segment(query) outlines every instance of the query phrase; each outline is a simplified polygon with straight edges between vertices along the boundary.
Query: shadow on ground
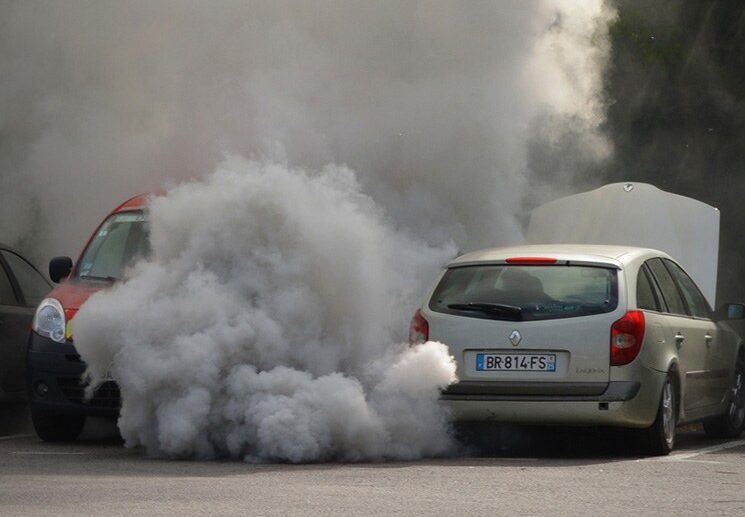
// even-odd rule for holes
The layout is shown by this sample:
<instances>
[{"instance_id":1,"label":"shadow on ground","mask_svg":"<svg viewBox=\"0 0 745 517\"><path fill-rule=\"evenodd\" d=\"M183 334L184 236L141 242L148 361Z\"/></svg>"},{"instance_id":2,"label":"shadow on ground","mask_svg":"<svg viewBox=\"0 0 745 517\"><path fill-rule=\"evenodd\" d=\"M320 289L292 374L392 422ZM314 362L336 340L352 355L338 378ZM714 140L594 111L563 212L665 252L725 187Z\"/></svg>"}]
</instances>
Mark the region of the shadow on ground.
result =
<instances>
[{"instance_id":1,"label":"shadow on ground","mask_svg":"<svg viewBox=\"0 0 745 517\"><path fill-rule=\"evenodd\" d=\"M538 465L575 464L591 464L621 461L645 456L639 449L632 436L623 429L609 428L539 427L511 426L479 423L459 426L457 432L462 448L449 458L435 458L423 461L453 465L481 465L484 461L500 464L504 461L529 460ZM15 446L31 447L39 453L62 454L97 454L102 451L120 450L116 456L134 461L141 457L143 451L138 449L125 451L121 446L123 442L114 420L89 417L80 437L76 442L54 444L41 442L34 434L27 407L22 404L0 407L0 437L25 434L30 436L15 442ZM679 428L675 453L705 447L718 443L707 438L700 425ZM386 468L406 467L410 462L375 462L365 465L374 468ZM325 468L323 464L295 465L294 468ZM278 468L288 468L288 464L273 464ZM271 469L272 464L264 464L261 470ZM231 473L233 468L225 466Z\"/></svg>"},{"instance_id":2,"label":"shadow on ground","mask_svg":"<svg viewBox=\"0 0 745 517\"><path fill-rule=\"evenodd\" d=\"M31 423L27 403L25 402L5 402L0 407L0 437L19 434L25 434L31 432Z\"/></svg>"},{"instance_id":3,"label":"shadow on ground","mask_svg":"<svg viewBox=\"0 0 745 517\"><path fill-rule=\"evenodd\" d=\"M21 435L34 434L33 427L28 406L26 402L5 402L0 407L0 438ZM79 439L84 442L99 443L123 443L114 419L88 417Z\"/></svg>"},{"instance_id":4,"label":"shadow on ground","mask_svg":"<svg viewBox=\"0 0 745 517\"><path fill-rule=\"evenodd\" d=\"M464 444L464 455L471 457L500 457L504 458L517 457L553 458L624 458L646 456L635 432L626 429L594 427L589 428L544 426L511 426L488 423L473 423L456 426L456 434L460 443ZM688 426L678 429L676 450L689 446L695 446L707 440L699 426Z\"/></svg>"}]
</instances>

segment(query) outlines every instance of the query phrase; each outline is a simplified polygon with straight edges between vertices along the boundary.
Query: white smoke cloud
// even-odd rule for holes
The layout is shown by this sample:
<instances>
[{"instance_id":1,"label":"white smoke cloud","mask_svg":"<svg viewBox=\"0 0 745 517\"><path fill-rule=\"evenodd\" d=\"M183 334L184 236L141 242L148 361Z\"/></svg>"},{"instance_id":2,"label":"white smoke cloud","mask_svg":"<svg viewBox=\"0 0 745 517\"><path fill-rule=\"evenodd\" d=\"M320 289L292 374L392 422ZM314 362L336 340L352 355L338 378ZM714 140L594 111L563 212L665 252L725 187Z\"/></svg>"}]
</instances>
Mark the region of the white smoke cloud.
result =
<instances>
[{"instance_id":1,"label":"white smoke cloud","mask_svg":"<svg viewBox=\"0 0 745 517\"><path fill-rule=\"evenodd\" d=\"M443 344L429 343L413 348L391 345L401 341L421 286L454 252L453 246L434 248L395 229L371 199L363 194L351 169L330 166L313 174L277 164L262 164L232 157L205 180L178 186L165 197L153 199L150 209L153 258L136 266L129 280L91 298L72 321L75 343L96 381L110 368L121 387L123 403L119 426L128 445L144 445L151 453L179 457L209 458L217 455L286 460L409 458L444 453L451 447L445 414L437 404L439 390L454 380L454 363Z\"/></svg>"},{"instance_id":2,"label":"white smoke cloud","mask_svg":"<svg viewBox=\"0 0 745 517\"><path fill-rule=\"evenodd\" d=\"M606 27L611 11L602 0L504 0L493 2L325 0L321 2L269 1L184 2L139 0L87 2L73 0L43 4L17 1L0 3L0 224L1 238L46 259L53 255L78 253L92 227L111 208L129 196L175 182L198 177L215 167L226 153L275 158L278 143L290 165L318 169L329 163L346 164L357 172L364 189L399 224L434 245L453 239L462 250L520 241L521 233L515 218L526 192L526 141L535 117L558 112L562 123L553 125L545 146L554 147L564 129L593 144L580 148L595 158L604 139L599 129L604 107L599 89L608 52Z\"/></svg>"},{"instance_id":3,"label":"white smoke cloud","mask_svg":"<svg viewBox=\"0 0 745 517\"><path fill-rule=\"evenodd\" d=\"M610 151L601 129L603 116L602 76L607 56L606 26L613 12L602 0L510 0L491 2L329 0L322 2L267 1L207 3L134 0L130 2L3 3L0 8L0 227L2 238L40 257L77 252L101 216L128 196L193 179L152 202L153 259L131 270L128 281L90 299L73 321L76 343L96 379L111 366L125 398L120 427L127 443L173 457L236 457L306 461L326 459L404 458L443 453L451 446L444 417L436 403L438 388L453 380L453 365L444 346L431 343L412 349L399 345L419 296L456 247L463 250L521 241L518 215L529 190L528 169L552 170L554 153L539 162L526 143L537 132L543 149L553 150L565 133L581 143L574 154L599 162ZM563 168L556 182L571 184Z\"/></svg>"},{"instance_id":4,"label":"white smoke cloud","mask_svg":"<svg viewBox=\"0 0 745 517\"><path fill-rule=\"evenodd\" d=\"M525 189L525 201L528 209L551 200L583 190L599 187L604 174L598 174L596 178L588 177L588 171L601 171L613 154L613 144L602 129L606 119L607 98L604 90L605 70L610 57L609 27L617 13L602 2L563 2L553 23L536 41L534 50L526 64L526 75L535 79L531 86L531 97L544 106L530 120L527 174L530 183Z\"/></svg>"}]
</instances>

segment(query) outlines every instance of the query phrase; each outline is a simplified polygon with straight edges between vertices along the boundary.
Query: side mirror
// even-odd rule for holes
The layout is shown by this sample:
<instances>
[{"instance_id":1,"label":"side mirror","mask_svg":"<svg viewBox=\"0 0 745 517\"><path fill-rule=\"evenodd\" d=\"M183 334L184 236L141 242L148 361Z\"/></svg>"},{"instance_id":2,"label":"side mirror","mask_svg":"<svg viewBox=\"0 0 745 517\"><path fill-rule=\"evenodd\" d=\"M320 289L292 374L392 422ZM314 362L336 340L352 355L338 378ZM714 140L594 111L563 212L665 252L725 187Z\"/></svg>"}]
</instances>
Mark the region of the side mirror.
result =
<instances>
[{"instance_id":1,"label":"side mirror","mask_svg":"<svg viewBox=\"0 0 745 517\"><path fill-rule=\"evenodd\" d=\"M739 303L728 303L721 306L717 311L718 319L723 320L740 320L745 319L745 304Z\"/></svg>"},{"instance_id":2,"label":"side mirror","mask_svg":"<svg viewBox=\"0 0 745 517\"><path fill-rule=\"evenodd\" d=\"M64 256L56 257L51 260L49 264L49 274L50 278L54 283L58 283L62 280L68 277L72 269L73 265L71 258Z\"/></svg>"}]
</instances>

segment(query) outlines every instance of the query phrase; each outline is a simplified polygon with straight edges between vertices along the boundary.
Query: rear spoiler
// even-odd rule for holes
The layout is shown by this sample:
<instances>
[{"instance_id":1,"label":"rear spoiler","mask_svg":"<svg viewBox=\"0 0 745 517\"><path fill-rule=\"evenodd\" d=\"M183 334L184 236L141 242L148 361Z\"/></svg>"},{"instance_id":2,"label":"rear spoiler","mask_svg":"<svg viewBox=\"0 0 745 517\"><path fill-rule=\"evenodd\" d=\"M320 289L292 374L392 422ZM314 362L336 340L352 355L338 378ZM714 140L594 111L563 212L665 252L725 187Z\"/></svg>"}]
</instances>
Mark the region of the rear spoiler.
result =
<instances>
[{"instance_id":1,"label":"rear spoiler","mask_svg":"<svg viewBox=\"0 0 745 517\"><path fill-rule=\"evenodd\" d=\"M573 260L557 260L550 266L578 266L599 267L620 270L622 269L620 263L616 263L603 261ZM494 265L498 265L502 266L507 265L523 265L521 264L511 263L506 259L499 259L495 260L484 260L461 262L455 262L448 265L447 268L451 269L474 266Z\"/></svg>"}]
</instances>

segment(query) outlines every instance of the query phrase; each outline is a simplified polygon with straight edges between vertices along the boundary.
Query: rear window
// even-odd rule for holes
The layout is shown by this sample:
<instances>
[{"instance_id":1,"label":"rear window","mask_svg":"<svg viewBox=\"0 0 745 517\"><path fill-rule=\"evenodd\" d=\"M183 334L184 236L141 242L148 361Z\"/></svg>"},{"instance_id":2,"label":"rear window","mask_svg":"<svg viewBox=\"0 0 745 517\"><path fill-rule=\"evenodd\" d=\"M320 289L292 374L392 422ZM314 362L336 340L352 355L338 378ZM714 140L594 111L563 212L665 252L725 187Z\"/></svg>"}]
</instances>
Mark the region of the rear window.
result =
<instances>
[{"instance_id":1,"label":"rear window","mask_svg":"<svg viewBox=\"0 0 745 517\"><path fill-rule=\"evenodd\" d=\"M540 266L485 265L451 268L446 272L437 287L430 301L429 308L433 311L479 318L523 321L577 317L610 312L616 309L618 302L617 273L616 269L590 266Z\"/></svg>"}]
</instances>

